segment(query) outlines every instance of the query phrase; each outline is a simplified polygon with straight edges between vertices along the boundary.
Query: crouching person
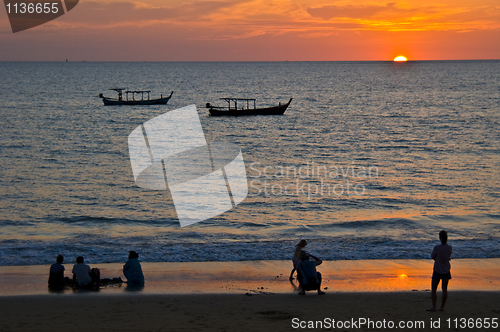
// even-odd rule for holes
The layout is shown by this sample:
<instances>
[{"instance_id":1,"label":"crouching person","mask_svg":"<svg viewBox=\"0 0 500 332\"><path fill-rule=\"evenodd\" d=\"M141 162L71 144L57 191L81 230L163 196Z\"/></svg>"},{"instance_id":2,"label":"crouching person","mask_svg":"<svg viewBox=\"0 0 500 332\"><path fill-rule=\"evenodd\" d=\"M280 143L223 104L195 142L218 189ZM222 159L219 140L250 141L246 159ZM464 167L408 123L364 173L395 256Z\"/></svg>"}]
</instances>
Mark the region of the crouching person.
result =
<instances>
[{"instance_id":1,"label":"crouching person","mask_svg":"<svg viewBox=\"0 0 500 332\"><path fill-rule=\"evenodd\" d=\"M137 288L144 287L144 277L139 259L139 255L134 251L130 251L129 254L128 259L126 263L123 267L123 275L127 278L127 282L128 286L132 286Z\"/></svg>"},{"instance_id":2,"label":"crouching person","mask_svg":"<svg viewBox=\"0 0 500 332\"><path fill-rule=\"evenodd\" d=\"M317 272L316 267L322 263L322 260L312 255L302 251L300 255L300 261L298 265L297 272L297 278L301 287L301 292L297 293L300 295L305 295L305 291L317 290L319 296L320 295L326 294L321 291L321 285L322 277L320 272ZM315 260L313 261L308 260L311 256Z\"/></svg>"}]
</instances>

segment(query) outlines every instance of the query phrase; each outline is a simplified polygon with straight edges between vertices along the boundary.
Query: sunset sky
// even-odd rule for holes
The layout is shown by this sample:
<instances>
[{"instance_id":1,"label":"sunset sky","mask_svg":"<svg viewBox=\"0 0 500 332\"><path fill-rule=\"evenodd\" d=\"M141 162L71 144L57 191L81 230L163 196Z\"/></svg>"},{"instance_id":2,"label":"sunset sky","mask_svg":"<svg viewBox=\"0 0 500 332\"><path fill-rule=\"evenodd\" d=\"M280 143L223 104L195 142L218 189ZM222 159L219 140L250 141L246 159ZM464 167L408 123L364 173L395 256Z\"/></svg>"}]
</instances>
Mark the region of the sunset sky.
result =
<instances>
[{"instance_id":1,"label":"sunset sky","mask_svg":"<svg viewBox=\"0 0 500 332\"><path fill-rule=\"evenodd\" d=\"M65 15L45 24L22 32L12 33L4 5L0 10L0 61L24 60L37 61L158 61L301 61L391 60L401 54L412 60L500 59L500 0L433 0L385 1L281 0L139 0L135 1L119 0L100 1L80 0L79 4Z\"/></svg>"}]
</instances>

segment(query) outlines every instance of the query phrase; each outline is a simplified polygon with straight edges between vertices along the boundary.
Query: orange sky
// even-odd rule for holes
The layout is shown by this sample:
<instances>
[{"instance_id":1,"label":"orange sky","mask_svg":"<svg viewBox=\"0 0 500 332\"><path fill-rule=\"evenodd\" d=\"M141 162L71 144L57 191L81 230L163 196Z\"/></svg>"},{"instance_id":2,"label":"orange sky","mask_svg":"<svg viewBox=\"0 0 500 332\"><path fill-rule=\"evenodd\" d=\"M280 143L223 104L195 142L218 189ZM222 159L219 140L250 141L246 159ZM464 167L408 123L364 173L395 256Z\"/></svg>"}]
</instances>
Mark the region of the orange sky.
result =
<instances>
[{"instance_id":1,"label":"orange sky","mask_svg":"<svg viewBox=\"0 0 500 332\"><path fill-rule=\"evenodd\" d=\"M404 55L410 60L500 59L500 0L430 0L390 1L266 0L140 0L136 1L120 0L98 1L80 0L79 4L69 13L49 23L15 34L11 31L5 8L0 8L0 60L37 60L62 61L67 58L73 61L265 61L391 60L398 55Z\"/></svg>"}]
</instances>

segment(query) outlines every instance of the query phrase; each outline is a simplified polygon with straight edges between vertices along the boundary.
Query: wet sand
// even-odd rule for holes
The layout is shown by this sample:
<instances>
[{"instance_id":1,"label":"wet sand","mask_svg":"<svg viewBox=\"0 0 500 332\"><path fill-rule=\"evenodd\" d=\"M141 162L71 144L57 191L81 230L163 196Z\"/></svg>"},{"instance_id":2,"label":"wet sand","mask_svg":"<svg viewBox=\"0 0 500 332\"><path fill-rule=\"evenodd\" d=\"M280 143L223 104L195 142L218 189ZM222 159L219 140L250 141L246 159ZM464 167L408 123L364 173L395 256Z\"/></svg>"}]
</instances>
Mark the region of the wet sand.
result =
<instances>
[{"instance_id":1,"label":"wet sand","mask_svg":"<svg viewBox=\"0 0 500 332\"><path fill-rule=\"evenodd\" d=\"M288 280L291 264L287 261L180 263L142 263L147 283L142 291L127 292L125 284L120 287L105 287L96 292L75 292L69 290L50 295L45 284L49 266L12 267L0 267L0 308L2 315L0 331L37 331L54 330L81 331L85 330L102 331L271 331L308 330L309 323L326 329L335 321L337 331L386 331L389 324L412 323L417 331L431 331L430 324L441 324L441 330L458 331L488 331L493 329L462 327L460 319L485 319L500 318L500 259L453 260L449 299L444 312L426 312L431 305L429 288L432 262L420 260L383 261L337 261L325 262L317 269L323 273L325 295L319 296L314 292L308 292L306 296L297 295L296 290ZM121 277L121 264L98 264L103 277ZM72 264L66 264L66 270L71 271ZM346 321L350 321L351 326L345 326ZM441 299L438 291L438 305ZM386 329L382 326L385 319Z\"/></svg>"},{"instance_id":2,"label":"wet sand","mask_svg":"<svg viewBox=\"0 0 500 332\"><path fill-rule=\"evenodd\" d=\"M247 292L256 293L293 293L295 289L288 279L292 266L291 261L246 261L242 262L206 262L184 263L141 263L146 281L146 287L142 290L141 294L243 294ZM430 289L430 279L433 261L429 260L354 260L352 261L325 261L318 269L323 275L323 286L330 292L384 292L407 291L425 291ZM500 291L500 259L460 259L452 261L452 278L449 289L455 290ZM37 266L8 266L0 267L0 296L48 294L47 284L49 265L39 265ZM122 270L123 264L88 264L100 268L102 278L123 277ZM117 294L126 291L126 286L120 287L103 287L98 294ZM65 264L66 276L71 277L72 264ZM71 294L73 290L67 289L64 293ZM295 279L294 285L298 286Z\"/></svg>"}]
</instances>

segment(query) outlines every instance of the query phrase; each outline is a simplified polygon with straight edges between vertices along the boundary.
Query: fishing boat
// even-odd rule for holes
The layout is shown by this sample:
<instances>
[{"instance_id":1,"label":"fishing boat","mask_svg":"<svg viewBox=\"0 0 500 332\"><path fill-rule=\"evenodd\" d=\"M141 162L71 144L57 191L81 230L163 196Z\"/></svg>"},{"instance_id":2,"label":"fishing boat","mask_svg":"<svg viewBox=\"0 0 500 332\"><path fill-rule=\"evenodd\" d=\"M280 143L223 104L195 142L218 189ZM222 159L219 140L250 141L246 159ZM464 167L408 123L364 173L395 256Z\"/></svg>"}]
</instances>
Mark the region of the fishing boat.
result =
<instances>
[{"instance_id":1,"label":"fishing boat","mask_svg":"<svg viewBox=\"0 0 500 332\"><path fill-rule=\"evenodd\" d=\"M290 104L293 98L291 98L287 103L283 104L279 103L279 105L275 106L260 108L256 108L256 99L240 98L219 98L223 100L229 104L225 107L215 106L209 103L205 104L208 109L211 116L241 116L264 115L282 115L286 110Z\"/></svg>"},{"instance_id":2,"label":"fishing boat","mask_svg":"<svg viewBox=\"0 0 500 332\"><path fill-rule=\"evenodd\" d=\"M172 96L173 90L170 95L166 97L161 96L160 98L154 99L150 99L151 90L127 90L124 88L113 88L108 90L117 91L118 95L117 99L114 99L106 97L100 92L99 96L103 101L104 105L150 105L167 104ZM125 92L125 98L122 97ZM144 95L147 94L147 97Z\"/></svg>"}]
</instances>

